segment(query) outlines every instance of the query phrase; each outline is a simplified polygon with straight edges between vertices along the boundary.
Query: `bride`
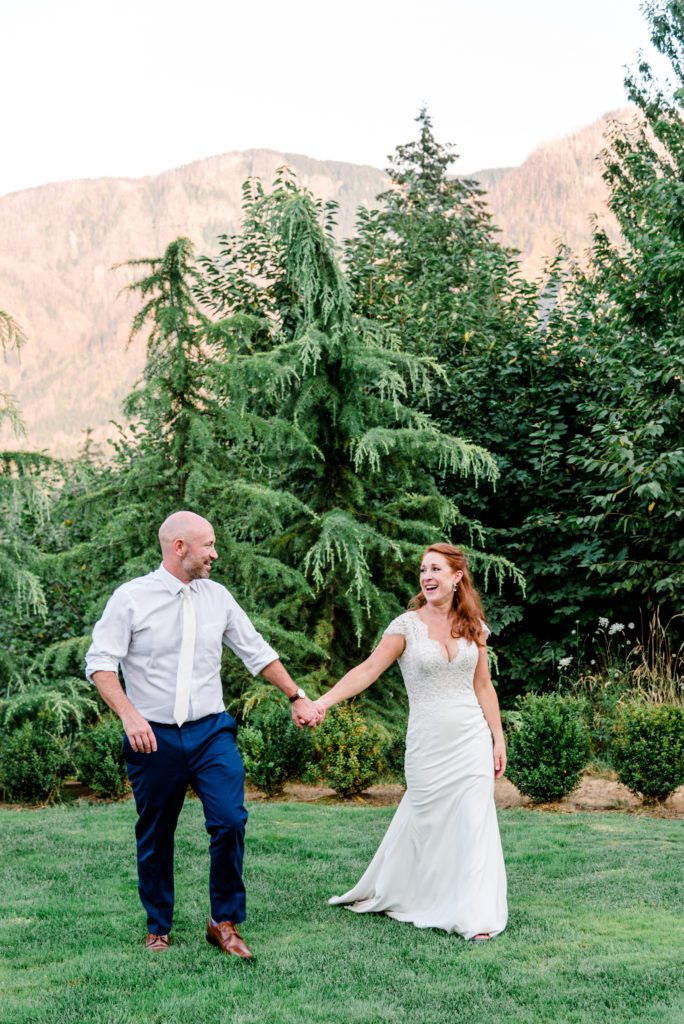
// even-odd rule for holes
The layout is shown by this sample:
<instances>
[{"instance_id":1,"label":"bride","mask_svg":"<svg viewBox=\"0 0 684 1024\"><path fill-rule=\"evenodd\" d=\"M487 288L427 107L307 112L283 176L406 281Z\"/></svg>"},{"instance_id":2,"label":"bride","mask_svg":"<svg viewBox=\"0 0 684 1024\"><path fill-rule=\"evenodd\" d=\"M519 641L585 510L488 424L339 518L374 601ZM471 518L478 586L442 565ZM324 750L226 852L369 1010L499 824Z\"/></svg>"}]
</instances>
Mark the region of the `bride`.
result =
<instances>
[{"instance_id":1,"label":"bride","mask_svg":"<svg viewBox=\"0 0 684 1024\"><path fill-rule=\"evenodd\" d=\"M497 697L489 675L486 642L489 630L462 551L452 545L440 543L427 548L420 567L420 591L409 604L410 610L391 621L377 647L366 660L351 670L317 702L324 710L365 690L398 658L410 702L405 761L407 790L376 853L362 878L349 892L330 900L357 912L379 912L422 928L439 928L480 942L502 932L507 922L506 877L493 796L494 779L505 773L506 754Z\"/></svg>"}]
</instances>

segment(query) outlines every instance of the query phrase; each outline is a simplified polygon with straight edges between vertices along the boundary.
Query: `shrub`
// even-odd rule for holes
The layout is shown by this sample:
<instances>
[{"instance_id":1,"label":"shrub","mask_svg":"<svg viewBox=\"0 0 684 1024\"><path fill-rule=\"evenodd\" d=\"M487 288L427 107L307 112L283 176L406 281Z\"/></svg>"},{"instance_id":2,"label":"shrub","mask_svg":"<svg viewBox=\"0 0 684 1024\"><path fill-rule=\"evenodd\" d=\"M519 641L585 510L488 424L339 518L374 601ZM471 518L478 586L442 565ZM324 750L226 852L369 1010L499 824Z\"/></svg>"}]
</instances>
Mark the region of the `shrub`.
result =
<instances>
[{"instance_id":1,"label":"shrub","mask_svg":"<svg viewBox=\"0 0 684 1024\"><path fill-rule=\"evenodd\" d=\"M309 731L299 730L294 726L289 712L280 704L266 702L260 705L247 724L241 727L238 734L238 743L248 780L269 796L275 795L282 791L285 782L301 776L305 770L312 747Z\"/></svg>"},{"instance_id":2,"label":"shrub","mask_svg":"<svg viewBox=\"0 0 684 1024\"><path fill-rule=\"evenodd\" d=\"M573 690L573 694L578 703L578 709L586 728L592 761L608 766L610 762L614 730L620 708L629 691L623 681L597 679L596 685L586 685L584 679L582 686L576 686Z\"/></svg>"},{"instance_id":3,"label":"shrub","mask_svg":"<svg viewBox=\"0 0 684 1024\"><path fill-rule=\"evenodd\" d=\"M511 735L507 774L520 791L537 802L560 799L576 787L589 757L589 745L586 730L579 713L576 701L557 694L536 695L528 694L518 705L518 723Z\"/></svg>"},{"instance_id":4,"label":"shrub","mask_svg":"<svg viewBox=\"0 0 684 1024\"><path fill-rule=\"evenodd\" d=\"M624 705L621 709L615 729L612 751L612 761L620 781L633 792L641 795L647 803L666 799L674 790L684 783L684 708L666 704L633 703Z\"/></svg>"},{"instance_id":5,"label":"shrub","mask_svg":"<svg viewBox=\"0 0 684 1024\"><path fill-rule=\"evenodd\" d=\"M122 746L122 727L118 718L106 714L95 725L88 728L81 734L75 756L76 767L80 781L89 787L100 796L119 799L128 791L128 781Z\"/></svg>"},{"instance_id":6,"label":"shrub","mask_svg":"<svg viewBox=\"0 0 684 1024\"><path fill-rule=\"evenodd\" d=\"M370 785L377 781L385 766L382 754L384 735L380 729L367 723L360 710L353 703L341 707L336 707L330 711L316 733L316 749L320 759L322 775L333 789L346 799L359 794Z\"/></svg>"},{"instance_id":7,"label":"shrub","mask_svg":"<svg viewBox=\"0 0 684 1024\"><path fill-rule=\"evenodd\" d=\"M44 802L54 797L70 766L70 761L64 740L54 735L46 722L40 718L24 723L17 729L5 735L0 746L0 781L6 800L31 803Z\"/></svg>"},{"instance_id":8,"label":"shrub","mask_svg":"<svg viewBox=\"0 0 684 1024\"><path fill-rule=\"evenodd\" d=\"M405 730L391 729L382 729L383 735L381 750L381 757L383 765L383 770L386 774L389 781L396 782L406 785L405 772Z\"/></svg>"}]
</instances>

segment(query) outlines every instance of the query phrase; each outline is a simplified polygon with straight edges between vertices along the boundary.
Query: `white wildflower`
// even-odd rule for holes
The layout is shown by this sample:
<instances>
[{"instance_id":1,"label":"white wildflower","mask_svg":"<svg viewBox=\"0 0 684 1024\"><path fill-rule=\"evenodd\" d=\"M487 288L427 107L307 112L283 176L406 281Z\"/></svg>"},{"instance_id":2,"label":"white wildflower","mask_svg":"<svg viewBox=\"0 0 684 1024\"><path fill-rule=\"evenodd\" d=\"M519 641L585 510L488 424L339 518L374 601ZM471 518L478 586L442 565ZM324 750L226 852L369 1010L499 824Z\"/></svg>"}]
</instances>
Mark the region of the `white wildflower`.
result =
<instances>
[{"instance_id":1,"label":"white wildflower","mask_svg":"<svg viewBox=\"0 0 684 1024\"><path fill-rule=\"evenodd\" d=\"M608 631L610 635L620 632L624 632L624 624L617 622L611 624Z\"/></svg>"},{"instance_id":2,"label":"white wildflower","mask_svg":"<svg viewBox=\"0 0 684 1024\"><path fill-rule=\"evenodd\" d=\"M626 625L628 625L628 629L632 630L635 628L635 624L634 622L630 622Z\"/></svg>"},{"instance_id":3,"label":"white wildflower","mask_svg":"<svg viewBox=\"0 0 684 1024\"><path fill-rule=\"evenodd\" d=\"M571 663L573 659L572 656L567 656L559 659L558 665L561 670L567 668Z\"/></svg>"},{"instance_id":4,"label":"white wildflower","mask_svg":"<svg viewBox=\"0 0 684 1024\"><path fill-rule=\"evenodd\" d=\"M596 659L591 659L591 665L595 665L596 663Z\"/></svg>"},{"instance_id":5,"label":"white wildflower","mask_svg":"<svg viewBox=\"0 0 684 1024\"><path fill-rule=\"evenodd\" d=\"M598 624L600 628L605 629L609 626L609 619L604 617L599 617L598 620Z\"/></svg>"},{"instance_id":6,"label":"white wildflower","mask_svg":"<svg viewBox=\"0 0 684 1024\"><path fill-rule=\"evenodd\" d=\"M574 628L571 632L572 635L576 635L576 631Z\"/></svg>"}]
</instances>

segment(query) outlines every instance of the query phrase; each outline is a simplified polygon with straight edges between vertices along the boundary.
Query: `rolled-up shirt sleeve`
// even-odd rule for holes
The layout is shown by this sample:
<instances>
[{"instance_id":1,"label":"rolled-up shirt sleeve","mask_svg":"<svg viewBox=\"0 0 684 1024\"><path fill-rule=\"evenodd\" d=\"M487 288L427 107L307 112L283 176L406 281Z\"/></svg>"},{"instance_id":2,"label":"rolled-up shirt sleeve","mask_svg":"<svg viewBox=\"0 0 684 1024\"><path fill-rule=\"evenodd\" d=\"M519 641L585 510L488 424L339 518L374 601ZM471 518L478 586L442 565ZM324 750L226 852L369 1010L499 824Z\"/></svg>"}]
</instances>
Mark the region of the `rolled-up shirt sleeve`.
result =
<instances>
[{"instance_id":1,"label":"rolled-up shirt sleeve","mask_svg":"<svg viewBox=\"0 0 684 1024\"><path fill-rule=\"evenodd\" d=\"M223 643L231 649L243 662L250 673L255 676L271 663L279 658L278 653L267 643L256 629L247 615L231 595L229 594L228 624L223 635Z\"/></svg>"},{"instance_id":2,"label":"rolled-up shirt sleeve","mask_svg":"<svg viewBox=\"0 0 684 1024\"><path fill-rule=\"evenodd\" d=\"M131 639L131 624L132 606L123 589L122 587L114 592L108 602L100 619L94 627L92 642L86 656L85 676L91 683L93 673L99 671L111 671L117 673L121 662L128 652Z\"/></svg>"}]
</instances>

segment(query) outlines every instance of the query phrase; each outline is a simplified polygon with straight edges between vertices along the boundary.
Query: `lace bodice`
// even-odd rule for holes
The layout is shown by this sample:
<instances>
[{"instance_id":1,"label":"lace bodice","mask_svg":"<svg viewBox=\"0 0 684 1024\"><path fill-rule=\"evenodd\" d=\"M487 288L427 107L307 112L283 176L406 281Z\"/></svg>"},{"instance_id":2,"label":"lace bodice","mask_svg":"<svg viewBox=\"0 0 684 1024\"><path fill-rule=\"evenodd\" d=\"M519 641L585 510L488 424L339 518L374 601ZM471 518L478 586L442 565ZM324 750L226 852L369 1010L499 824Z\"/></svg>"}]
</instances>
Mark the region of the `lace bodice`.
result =
<instances>
[{"instance_id":1,"label":"lace bodice","mask_svg":"<svg viewBox=\"0 0 684 1024\"><path fill-rule=\"evenodd\" d=\"M459 638L457 652L449 662L446 657L442 645L429 637L427 626L415 612L408 611L394 619L384 633L405 636L405 649L398 661L408 695L411 709L427 704L432 705L444 700L449 701L455 696L470 696L476 700L473 684L479 653L478 645L463 638Z\"/></svg>"}]
</instances>

